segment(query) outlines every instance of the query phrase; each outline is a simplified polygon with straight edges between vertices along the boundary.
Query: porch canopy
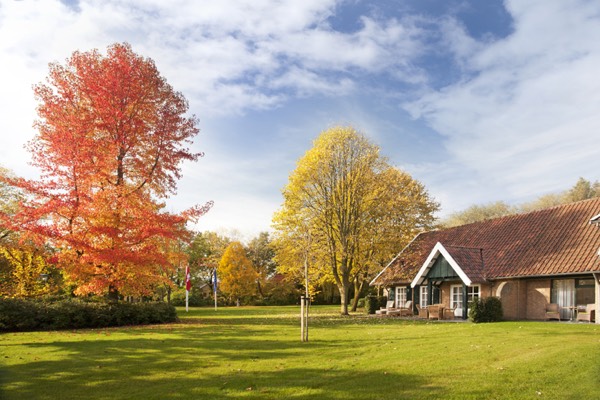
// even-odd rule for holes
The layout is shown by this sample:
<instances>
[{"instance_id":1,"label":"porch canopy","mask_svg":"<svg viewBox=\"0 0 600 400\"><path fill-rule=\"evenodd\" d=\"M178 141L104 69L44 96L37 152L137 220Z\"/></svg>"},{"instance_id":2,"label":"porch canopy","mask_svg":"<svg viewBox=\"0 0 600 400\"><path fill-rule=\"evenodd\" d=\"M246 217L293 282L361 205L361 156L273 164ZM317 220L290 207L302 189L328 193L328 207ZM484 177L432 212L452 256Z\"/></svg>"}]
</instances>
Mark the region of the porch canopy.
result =
<instances>
[{"instance_id":1,"label":"porch canopy","mask_svg":"<svg viewBox=\"0 0 600 400\"><path fill-rule=\"evenodd\" d=\"M438 241L431 251L415 277L411 283L412 288L424 285L428 285L428 303L431 304L432 300L433 287L438 287L442 282L451 281L460 281L463 286L463 305L462 316L465 320L468 314L467 293L467 287L477 283L482 283L486 281L484 274L484 268L483 249L477 248L454 246L449 245L445 246Z\"/></svg>"}]
</instances>

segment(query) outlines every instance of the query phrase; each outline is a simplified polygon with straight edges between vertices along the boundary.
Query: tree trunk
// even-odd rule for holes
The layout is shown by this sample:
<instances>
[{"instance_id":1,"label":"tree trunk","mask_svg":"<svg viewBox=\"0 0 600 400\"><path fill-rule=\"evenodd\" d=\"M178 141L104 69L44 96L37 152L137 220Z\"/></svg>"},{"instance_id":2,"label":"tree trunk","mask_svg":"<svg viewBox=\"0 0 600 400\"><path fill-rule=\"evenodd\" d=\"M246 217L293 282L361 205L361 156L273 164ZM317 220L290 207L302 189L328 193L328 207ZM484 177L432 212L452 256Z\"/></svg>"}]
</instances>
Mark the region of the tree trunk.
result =
<instances>
[{"instance_id":1,"label":"tree trunk","mask_svg":"<svg viewBox=\"0 0 600 400\"><path fill-rule=\"evenodd\" d=\"M339 289L341 305L341 315L349 315L348 310L348 290L349 284L346 283L339 285Z\"/></svg>"},{"instance_id":2,"label":"tree trunk","mask_svg":"<svg viewBox=\"0 0 600 400\"><path fill-rule=\"evenodd\" d=\"M119 299L119 293L117 289L114 286L110 285L109 286L107 297L108 301L111 302L117 303Z\"/></svg>"},{"instance_id":3,"label":"tree trunk","mask_svg":"<svg viewBox=\"0 0 600 400\"><path fill-rule=\"evenodd\" d=\"M352 311L355 312L357 311L358 302L363 288L364 284L365 281L360 279L357 276L354 280L354 288L355 288L352 306Z\"/></svg>"},{"instance_id":4,"label":"tree trunk","mask_svg":"<svg viewBox=\"0 0 600 400\"><path fill-rule=\"evenodd\" d=\"M262 299L266 298L265 297L260 281L261 280L257 280L257 286L258 292Z\"/></svg>"}]
</instances>

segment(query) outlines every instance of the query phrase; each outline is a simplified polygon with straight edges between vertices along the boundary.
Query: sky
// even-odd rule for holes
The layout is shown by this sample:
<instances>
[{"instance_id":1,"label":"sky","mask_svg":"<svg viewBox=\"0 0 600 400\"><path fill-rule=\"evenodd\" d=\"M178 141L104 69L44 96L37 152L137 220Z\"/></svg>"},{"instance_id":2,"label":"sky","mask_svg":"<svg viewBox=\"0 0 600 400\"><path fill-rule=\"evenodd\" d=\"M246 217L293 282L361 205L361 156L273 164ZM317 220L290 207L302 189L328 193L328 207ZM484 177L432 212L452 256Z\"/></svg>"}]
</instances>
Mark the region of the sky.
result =
<instances>
[{"instance_id":1,"label":"sky","mask_svg":"<svg viewBox=\"0 0 600 400\"><path fill-rule=\"evenodd\" d=\"M600 118L600 2L592 0L535 0L519 1L439 0L351 1L321 0L102 0L0 0L0 165L27 179L39 176L23 146L35 136L32 126L37 114L32 85L45 81L50 61L62 63L75 51L104 50L115 42L129 42L136 53L154 60L162 76L189 100L190 112L198 117L200 131L191 150L206 153L198 162L183 164L177 194L168 200L168 210L179 211L212 200L215 206L192 228L198 231L210 230L247 240L271 227L272 214L283 204L281 192L298 161L321 132L336 125L353 126L379 146L390 162L424 184L431 196L441 203L440 218L477 204L499 201L517 204L572 187L579 177L599 180Z\"/></svg>"}]
</instances>

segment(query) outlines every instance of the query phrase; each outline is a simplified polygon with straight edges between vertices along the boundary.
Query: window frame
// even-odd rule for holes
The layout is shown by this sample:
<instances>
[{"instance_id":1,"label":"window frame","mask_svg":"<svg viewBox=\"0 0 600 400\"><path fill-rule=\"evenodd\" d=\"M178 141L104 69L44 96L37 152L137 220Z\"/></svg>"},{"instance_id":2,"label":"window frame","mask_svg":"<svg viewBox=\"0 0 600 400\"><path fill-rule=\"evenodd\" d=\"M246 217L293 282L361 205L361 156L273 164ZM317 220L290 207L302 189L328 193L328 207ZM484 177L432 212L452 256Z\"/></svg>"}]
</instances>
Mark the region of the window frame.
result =
<instances>
[{"instance_id":1,"label":"window frame","mask_svg":"<svg viewBox=\"0 0 600 400\"><path fill-rule=\"evenodd\" d=\"M421 285L419 291L419 301L420 307L424 308L428 306L428 287L425 285Z\"/></svg>"},{"instance_id":2,"label":"window frame","mask_svg":"<svg viewBox=\"0 0 600 400\"><path fill-rule=\"evenodd\" d=\"M396 307L401 308L399 307L404 307L406 303L408 300L408 292L407 287L403 286L397 286L395 292L395 301Z\"/></svg>"},{"instance_id":3,"label":"window frame","mask_svg":"<svg viewBox=\"0 0 600 400\"><path fill-rule=\"evenodd\" d=\"M464 304L463 293L463 285L451 285L450 292L450 308L463 308ZM467 286L467 304L472 301L476 298L481 298L481 286L482 285L478 284ZM455 289L458 289L458 293L455 293Z\"/></svg>"}]
</instances>

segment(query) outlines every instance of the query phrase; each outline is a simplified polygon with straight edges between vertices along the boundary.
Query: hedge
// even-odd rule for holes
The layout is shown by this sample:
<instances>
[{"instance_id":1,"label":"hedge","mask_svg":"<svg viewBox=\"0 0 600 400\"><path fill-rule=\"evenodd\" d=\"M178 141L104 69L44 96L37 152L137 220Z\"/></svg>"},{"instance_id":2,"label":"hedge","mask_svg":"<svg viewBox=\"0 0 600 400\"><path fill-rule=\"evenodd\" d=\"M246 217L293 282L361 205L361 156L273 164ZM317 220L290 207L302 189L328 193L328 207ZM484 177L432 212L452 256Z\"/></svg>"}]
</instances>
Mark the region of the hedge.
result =
<instances>
[{"instance_id":1,"label":"hedge","mask_svg":"<svg viewBox=\"0 0 600 400\"><path fill-rule=\"evenodd\" d=\"M364 304L365 308L365 312L368 314L375 314L376 310L380 309L381 307L385 307L387 302L387 297L383 296L366 296Z\"/></svg>"},{"instance_id":2,"label":"hedge","mask_svg":"<svg viewBox=\"0 0 600 400\"><path fill-rule=\"evenodd\" d=\"M501 300L497 297L486 297L488 298L476 299L469 303L469 318L473 323L488 322L495 322L503 320L503 312Z\"/></svg>"},{"instance_id":3,"label":"hedge","mask_svg":"<svg viewBox=\"0 0 600 400\"><path fill-rule=\"evenodd\" d=\"M0 331L27 331L99 328L115 326L153 324L172 322L178 320L174 306L162 302L152 303L91 303L74 300L65 300L51 303L20 299L10 299L0 298Z\"/></svg>"}]
</instances>

